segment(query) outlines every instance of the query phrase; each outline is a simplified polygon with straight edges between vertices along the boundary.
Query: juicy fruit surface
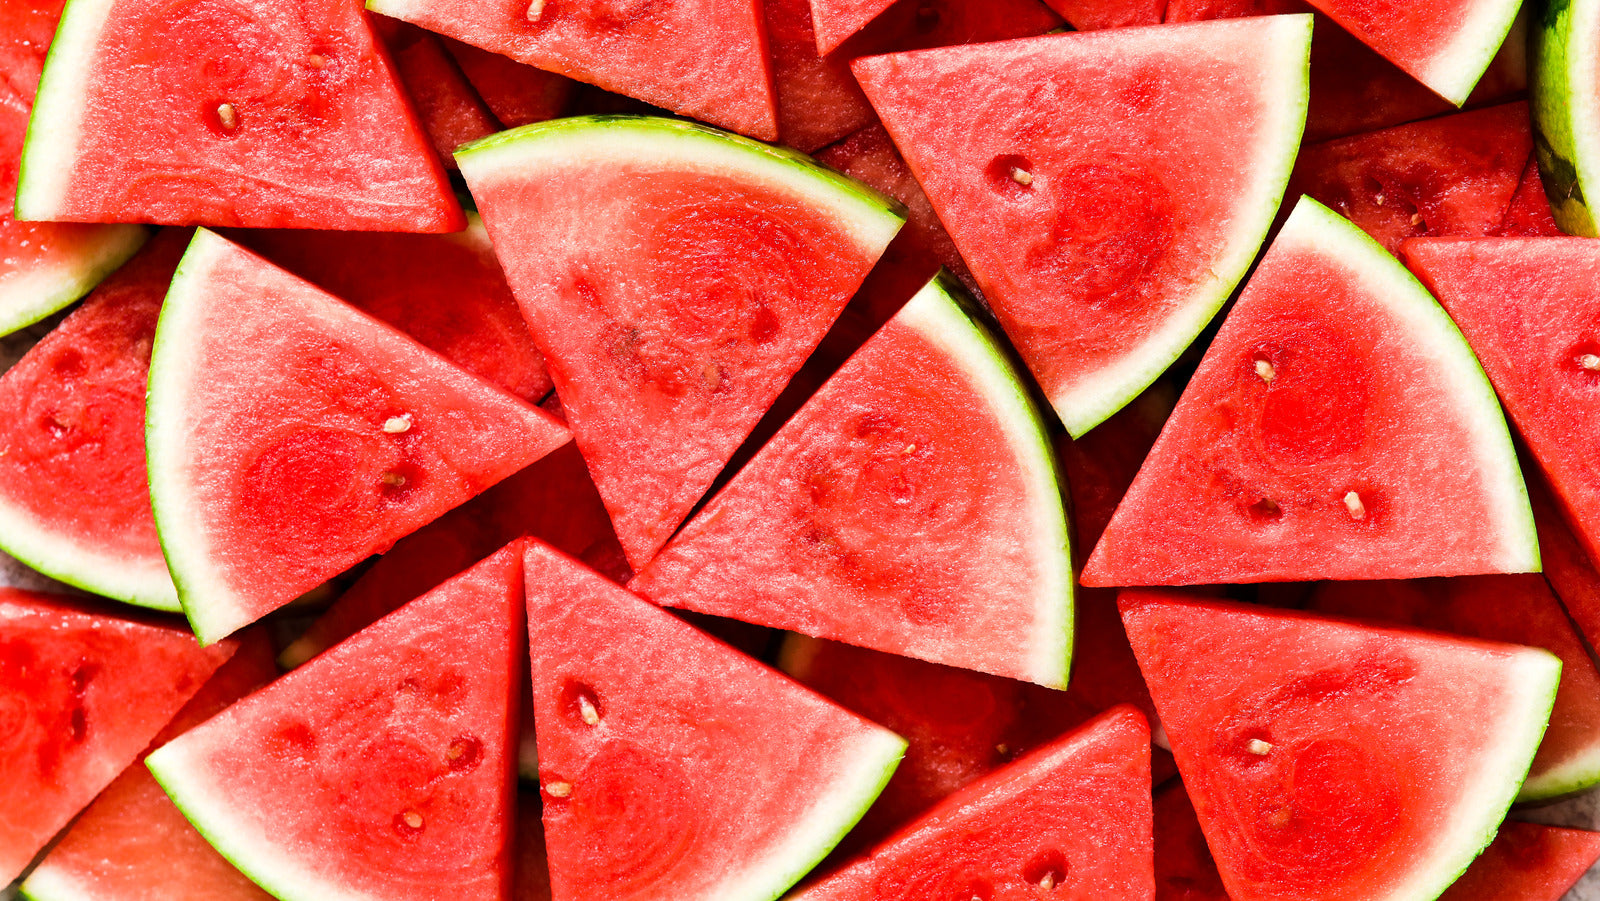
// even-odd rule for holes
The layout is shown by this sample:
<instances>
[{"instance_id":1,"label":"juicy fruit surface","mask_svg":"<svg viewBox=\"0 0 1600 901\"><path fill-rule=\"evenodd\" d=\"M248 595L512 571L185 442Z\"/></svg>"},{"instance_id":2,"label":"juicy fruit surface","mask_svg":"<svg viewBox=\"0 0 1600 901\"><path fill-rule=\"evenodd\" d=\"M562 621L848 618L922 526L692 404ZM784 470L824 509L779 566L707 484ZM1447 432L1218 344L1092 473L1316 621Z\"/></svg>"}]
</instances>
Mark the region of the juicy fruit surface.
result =
<instances>
[{"instance_id":1,"label":"juicy fruit surface","mask_svg":"<svg viewBox=\"0 0 1600 901\"><path fill-rule=\"evenodd\" d=\"M1153 895L1149 731L1142 716L1130 708L1117 708L1015 763L965 788L855 863L795 896L795 901L916 901L935 898L1025 901L1043 896L1081 901L1111 898L1149 898Z\"/></svg>"},{"instance_id":2,"label":"juicy fruit surface","mask_svg":"<svg viewBox=\"0 0 1600 901\"><path fill-rule=\"evenodd\" d=\"M984 296L1071 432L1082 434L1136 395L1188 345L1225 299L1254 255L1278 204L1303 126L1309 17L1280 17L1065 35L857 60L855 72L982 288Z\"/></svg>"},{"instance_id":3,"label":"juicy fruit surface","mask_svg":"<svg viewBox=\"0 0 1600 901\"><path fill-rule=\"evenodd\" d=\"M825 55L831 53L848 38L863 28L893 4L893 0L810 0L810 12L816 34L816 46L818 51Z\"/></svg>"},{"instance_id":4,"label":"juicy fruit surface","mask_svg":"<svg viewBox=\"0 0 1600 901\"><path fill-rule=\"evenodd\" d=\"M414 28L408 28L415 33L388 43L399 77L435 150L447 168L454 168L453 153L457 147L499 131L499 125L437 37Z\"/></svg>"},{"instance_id":5,"label":"juicy fruit surface","mask_svg":"<svg viewBox=\"0 0 1600 901\"><path fill-rule=\"evenodd\" d=\"M186 631L95 613L65 598L0 588L0 736L0 770L7 774L0 782L0 882L10 883L60 829L140 754L167 722L235 650L231 644L201 650Z\"/></svg>"},{"instance_id":6,"label":"juicy fruit surface","mask_svg":"<svg viewBox=\"0 0 1600 901\"><path fill-rule=\"evenodd\" d=\"M280 899L502 899L509 886L510 827L514 804L508 712L516 702L520 627L520 545L513 545L156 751L148 759L149 767L191 823L229 860Z\"/></svg>"},{"instance_id":7,"label":"juicy fruit surface","mask_svg":"<svg viewBox=\"0 0 1600 901\"><path fill-rule=\"evenodd\" d=\"M501 55L446 38L444 44L475 90L502 126L511 128L559 117L572 97L577 84L563 76L522 64Z\"/></svg>"},{"instance_id":8,"label":"juicy fruit surface","mask_svg":"<svg viewBox=\"0 0 1600 901\"><path fill-rule=\"evenodd\" d=\"M1081 576L1090 585L1193 584L1294 580L1397 578L1538 570L1538 554L1524 488L1501 412L1476 360L1440 307L1395 261L1350 224L1309 199L1300 202L1212 343L1167 425Z\"/></svg>"},{"instance_id":9,"label":"juicy fruit surface","mask_svg":"<svg viewBox=\"0 0 1600 901\"><path fill-rule=\"evenodd\" d=\"M148 445L153 499L164 550L192 623L205 641L230 633L330 578L565 443L568 433L548 415L452 366L399 333L207 231L199 232L180 266L158 328L151 378Z\"/></svg>"},{"instance_id":10,"label":"juicy fruit surface","mask_svg":"<svg viewBox=\"0 0 1600 901\"><path fill-rule=\"evenodd\" d=\"M848 301L901 223L881 200L802 159L694 126L652 119L590 118L527 127L473 146L460 160L536 342L543 351L568 421L635 570L641 568L674 532Z\"/></svg>"},{"instance_id":11,"label":"juicy fruit surface","mask_svg":"<svg viewBox=\"0 0 1600 901\"><path fill-rule=\"evenodd\" d=\"M70 5L43 81L24 160L18 207L26 216L64 220L427 231L452 231L462 226L460 207L358 9L349 3L122 0L100 4L81 0ZM346 148L336 166L319 148Z\"/></svg>"},{"instance_id":12,"label":"juicy fruit surface","mask_svg":"<svg viewBox=\"0 0 1600 901\"><path fill-rule=\"evenodd\" d=\"M14 412L0 423L0 546L42 571L89 590L142 605L177 611L178 603L161 551L151 510L144 449L144 403L150 351L162 300L188 240L185 234L175 231L160 236L99 288L88 301L0 377L0 407Z\"/></svg>"},{"instance_id":13,"label":"juicy fruit surface","mask_svg":"<svg viewBox=\"0 0 1600 901\"><path fill-rule=\"evenodd\" d=\"M1592 648L1600 638L1600 576L1578 539L1564 521L1558 510L1557 503L1542 478L1535 474L1529 481L1530 496L1534 512L1546 577L1572 619Z\"/></svg>"},{"instance_id":14,"label":"juicy fruit surface","mask_svg":"<svg viewBox=\"0 0 1600 901\"><path fill-rule=\"evenodd\" d=\"M1157 791L1154 800L1154 837L1156 889L1155 901L1230 901L1227 894L1192 804L1181 782L1175 782Z\"/></svg>"},{"instance_id":15,"label":"juicy fruit surface","mask_svg":"<svg viewBox=\"0 0 1600 901\"><path fill-rule=\"evenodd\" d=\"M947 283L933 281L874 335L629 586L653 601L1058 687L1064 686L1070 653L1072 591L1068 539L1050 450L1036 414L1008 363L954 300Z\"/></svg>"},{"instance_id":16,"label":"juicy fruit surface","mask_svg":"<svg viewBox=\"0 0 1600 901\"><path fill-rule=\"evenodd\" d=\"M1554 828L1527 823L1508 821L1501 828L1495 840L1455 884L1441 896L1441 901L1559 901L1600 855L1600 833L1574 829Z\"/></svg>"},{"instance_id":17,"label":"juicy fruit surface","mask_svg":"<svg viewBox=\"0 0 1600 901\"><path fill-rule=\"evenodd\" d=\"M1123 616L1194 806L1231 898L1240 901L1342 897L1382 900L1434 896L1457 877L1490 838L1515 795L1542 733L1560 672L1559 661L1544 651L1228 604L1185 602L1156 593L1126 592L1122 601Z\"/></svg>"},{"instance_id":18,"label":"juicy fruit surface","mask_svg":"<svg viewBox=\"0 0 1600 901\"><path fill-rule=\"evenodd\" d=\"M1163 20L1168 4L1165 0L1048 0L1052 8L1062 15L1076 30L1085 31L1108 28L1160 24Z\"/></svg>"},{"instance_id":19,"label":"juicy fruit surface","mask_svg":"<svg viewBox=\"0 0 1600 901\"><path fill-rule=\"evenodd\" d=\"M526 558L530 643L547 849L554 895L563 898L693 898L764 901L780 895L834 846L882 789L905 747L903 740L814 694L605 580L542 544L532 543Z\"/></svg>"},{"instance_id":20,"label":"juicy fruit surface","mask_svg":"<svg viewBox=\"0 0 1600 901\"><path fill-rule=\"evenodd\" d=\"M1458 104L1465 100L1483 73L1512 24L1520 4L1503 0L1437 0L1427 3L1396 3L1383 0L1308 0L1343 27L1443 97Z\"/></svg>"},{"instance_id":21,"label":"juicy fruit surface","mask_svg":"<svg viewBox=\"0 0 1600 901\"><path fill-rule=\"evenodd\" d=\"M779 131L783 144L810 153L874 122L872 110L850 72L848 61L840 56L823 57L817 50L809 0L764 0L766 30L772 62Z\"/></svg>"}]
</instances>

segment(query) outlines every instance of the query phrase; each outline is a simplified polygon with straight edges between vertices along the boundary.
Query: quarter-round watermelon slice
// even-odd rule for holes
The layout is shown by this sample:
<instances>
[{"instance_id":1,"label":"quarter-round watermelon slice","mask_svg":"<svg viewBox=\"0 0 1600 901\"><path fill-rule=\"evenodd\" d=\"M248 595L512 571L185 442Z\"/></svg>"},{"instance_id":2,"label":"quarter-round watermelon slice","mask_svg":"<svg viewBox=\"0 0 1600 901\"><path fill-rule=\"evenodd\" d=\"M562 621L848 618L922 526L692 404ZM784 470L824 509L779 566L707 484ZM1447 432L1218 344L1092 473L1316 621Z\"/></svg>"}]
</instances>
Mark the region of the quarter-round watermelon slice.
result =
<instances>
[{"instance_id":1,"label":"quarter-round watermelon slice","mask_svg":"<svg viewBox=\"0 0 1600 901\"><path fill-rule=\"evenodd\" d=\"M982 293L1072 435L1081 435L1135 397L1178 357L1220 308L1253 260L1278 208L1304 125L1311 16L1300 15L1111 30L865 58L853 64L856 75L981 287Z\"/></svg>"},{"instance_id":2,"label":"quarter-round watermelon slice","mask_svg":"<svg viewBox=\"0 0 1600 901\"><path fill-rule=\"evenodd\" d=\"M522 548L518 542L149 755L147 765L178 807L222 856L283 901L438 901L502 901L508 896L515 795L510 722L519 694Z\"/></svg>"},{"instance_id":3,"label":"quarter-round watermelon slice","mask_svg":"<svg viewBox=\"0 0 1600 901\"><path fill-rule=\"evenodd\" d=\"M1421 2L1374 2L1370 0L1307 0L1341 26L1435 92L1458 106L1464 103L1506 39L1521 6L1520 0L1428 0Z\"/></svg>"},{"instance_id":4,"label":"quarter-round watermelon slice","mask_svg":"<svg viewBox=\"0 0 1600 901\"><path fill-rule=\"evenodd\" d=\"M957 302L953 280L941 277L928 285L862 346L629 586L660 603L1056 687L1065 687L1071 657L1073 580L1067 527L1052 452L1039 415L1015 371L994 341Z\"/></svg>"},{"instance_id":5,"label":"quarter-round watermelon slice","mask_svg":"<svg viewBox=\"0 0 1600 901\"><path fill-rule=\"evenodd\" d=\"M903 222L889 201L799 155L685 122L635 117L581 117L531 125L472 144L457 155L510 282L549 368L571 428L635 570L640 569L671 536L823 336Z\"/></svg>"},{"instance_id":6,"label":"quarter-round watermelon slice","mask_svg":"<svg viewBox=\"0 0 1600 901\"><path fill-rule=\"evenodd\" d=\"M531 541L525 563L533 688L550 878L555 897L565 899L721 901L770 901L781 895L829 852L881 792L907 746L898 736L851 713L623 590L545 545Z\"/></svg>"},{"instance_id":7,"label":"quarter-round watermelon slice","mask_svg":"<svg viewBox=\"0 0 1600 901\"><path fill-rule=\"evenodd\" d=\"M1226 603L1196 603L1153 592L1124 592L1121 603L1125 622L1210 849L1232 901L1338 898L1396 901L1435 897L1459 876L1492 838L1521 785L1547 723L1561 670L1560 659L1542 650Z\"/></svg>"},{"instance_id":8,"label":"quarter-round watermelon slice","mask_svg":"<svg viewBox=\"0 0 1600 901\"><path fill-rule=\"evenodd\" d=\"M1130 707L1119 707L950 797L861 859L793 897L793 901L929 901L933 899L1146 899L1154 897L1149 729L1142 715Z\"/></svg>"},{"instance_id":9,"label":"quarter-round watermelon slice","mask_svg":"<svg viewBox=\"0 0 1600 901\"><path fill-rule=\"evenodd\" d=\"M1530 100L1533 112L1537 156L1556 222L1569 234L1600 237L1600 225L1589 197L1600 192L1600 56L1594 36L1600 29L1600 0L1565 0L1546 4L1532 31Z\"/></svg>"},{"instance_id":10,"label":"quarter-round watermelon slice","mask_svg":"<svg viewBox=\"0 0 1600 901\"><path fill-rule=\"evenodd\" d=\"M1527 497L1503 415L1483 371L1446 313L1410 274L1357 227L1310 199L1300 201L1223 325L1084 569L1082 583L1099 586L1393 578L1538 571L1539 557Z\"/></svg>"},{"instance_id":11,"label":"quarter-round watermelon slice","mask_svg":"<svg viewBox=\"0 0 1600 901\"><path fill-rule=\"evenodd\" d=\"M51 49L30 123L17 191L17 215L23 219L446 232L463 227L462 214L444 173L371 32L355 4L285 0L70 0Z\"/></svg>"},{"instance_id":12,"label":"quarter-round watermelon slice","mask_svg":"<svg viewBox=\"0 0 1600 901\"><path fill-rule=\"evenodd\" d=\"M164 553L189 619L202 641L214 641L308 591L567 442L569 435L550 415L470 375L393 329L206 230L197 232L164 303L151 363L147 429L148 464L155 515Z\"/></svg>"}]
</instances>

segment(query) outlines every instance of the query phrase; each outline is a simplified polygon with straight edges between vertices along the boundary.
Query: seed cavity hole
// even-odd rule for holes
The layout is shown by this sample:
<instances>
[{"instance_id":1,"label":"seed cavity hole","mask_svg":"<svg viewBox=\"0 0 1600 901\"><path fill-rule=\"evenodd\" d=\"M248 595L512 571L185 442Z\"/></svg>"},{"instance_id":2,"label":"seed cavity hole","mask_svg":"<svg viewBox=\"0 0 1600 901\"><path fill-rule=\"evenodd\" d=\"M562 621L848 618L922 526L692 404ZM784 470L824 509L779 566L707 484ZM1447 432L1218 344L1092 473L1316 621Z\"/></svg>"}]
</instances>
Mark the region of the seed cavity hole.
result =
<instances>
[{"instance_id":1,"label":"seed cavity hole","mask_svg":"<svg viewBox=\"0 0 1600 901\"><path fill-rule=\"evenodd\" d=\"M1037 855L1023 870L1024 881L1037 885L1046 892L1051 891L1065 883L1068 872L1067 860L1059 850L1048 850Z\"/></svg>"},{"instance_id":2,"label":"seed cavity hole","mask_svg":"<svg viewBox=\"0 0 1600 901\"><path fill-rule=\"evenodd\" d=\"M1245 516L1254 523L1267 524L1278 522L1282 517L1283 513L1282 507L1275 501L1269 498L1262 498L1250 504L1245 509Z\"/></svg>"},{"instance_id":3,"label":"seed cavity hole","mask_svg":"<svg viewBox=\"0 0 1600 901\"><path fill-rule=\"evenodd\" d=\"M1020 198L1033 191L1038 181L1038 177L1030 160L1022 155L1008 154L995 157L986 169L986 177L992 189L1006 197Z\"/></svg>"},{"instance_id":4,"label":"seed cavity hole","mask_svg":"<svg viewBox=\"0 0 1600 901\"><path fill-rule=\"evenodd\" d=\"M568 680L562 687L559 701L562 712L569 719L589 727L599 726L604 712L598 693L589 685L577 680Z\"/></svg>"},{"instance_id":5,"label":"seed cavity hole","mask_svg":"<svg viewBox=\"0 0 1600 901\"><path fill-rule=\"evenodd\" d=\"M393 822L394 829L402 838L409 839L415 838L424 830L425 820L419 812L413 809L408 809L395 815Z\"/></svg>"},{"instance_id":6,"label":"seed cavity hole","mask_svg":"<svg viewBox=\"0 0 1600 901\"><path fill-rule=\"evenodd\" d=\"M446 758L450 769L454 772L465 772L474 769L482 759L483 753L483 745L479 739L471 735L462 735L454 739L446 750Z\"/></svg>"}]
</instances>

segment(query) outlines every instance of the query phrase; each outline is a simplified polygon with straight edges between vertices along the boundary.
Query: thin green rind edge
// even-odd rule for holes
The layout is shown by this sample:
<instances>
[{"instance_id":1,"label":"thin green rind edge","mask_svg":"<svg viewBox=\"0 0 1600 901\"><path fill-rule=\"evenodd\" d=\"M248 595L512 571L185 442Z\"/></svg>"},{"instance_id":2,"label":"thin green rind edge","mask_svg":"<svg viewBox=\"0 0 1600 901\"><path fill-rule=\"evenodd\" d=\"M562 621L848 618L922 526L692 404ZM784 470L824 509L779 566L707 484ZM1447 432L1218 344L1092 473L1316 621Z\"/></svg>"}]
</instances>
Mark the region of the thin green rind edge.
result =
<instances>
[{"instance_id":1,"label":"thin green rind edge","mask_svg":"<svg viewBox=\"0 0 1600 901\"><path fill-rule=\"evenodd\" d=\"M1308 13L1275 16L1271 18L1300 19L1304 30L1304 49L1289 119L1296 124L1278 166L1267 183L1275 187L1270 193L1275 199L1262 208L1260 221L1246 232L1258 253L1243 257L1232 270L1218 274L1211 293L1199 292L1188 297L1183 305L1206 314L1192 331L1166 350L1150 354L1149 363L1120 387L1105 393L1103 402L1085 405L1074 415L1051 399L1052 407L1072 438L1080 438L1130 403L1166 372L1188 349L1213 320L1250 270L1282 206L1304 136L1310 100L1310 62L1313 16Z\"/></svg>"},{"instance_id":2,"label":"thin green rind edge","mask_svg":"<svg viewBox=\"0 0 1600 901\"><path fill-rule=\"evenodd\" d=\"M84 574L85 570L76 570L53 565L47 562L42 563L35 557L16 552L12 541L0 537L0 549L28 567L55 580L98 596L140 608L169 613L182 613L182 607L176 592L162 592L158 595L145 595L108 588L108 583Z\"/></svg>"},{"instance_id":3,"label":"thin green rind edge","mask_svg":"<svg viewBox=\"0 0 1600 901\"><path fill-rule=\"evenodd\" d=\"M1532 23L1529 98L1532 114L1535 152L1552 214L1563 232L1589 237L1600 237L1600 226L1587 200L1584 184L1596 187L1594 172L1600 165L1600 152L1595 147L1600 137L1592 123L1587 134L1578 119L1586 108L1600 102L1593 87L1587 90L1575 86L1573 67L1586 46L1590 54L1596 53L1593 37L1574 27L1574 8L1590 13L1581 19L1594 22L1593 6L1598 0L1550 0L1536 23Z\"/></svg>"},{"instance_id":4,"label":"thin green rind edge","mask_svg":"<svg viewBox=\"0 0 1600 901\"><path fill-rule=\"evenodd\" d=\"M1470 99L1470 95L1494 61L1504 43L1514 30L1516 21L1522 7L1522 0L1501 3L1504 12L1503 21L1497 21L1482 34L1488 40L1477 45L1471 54L1464 54L1453 69L1469 74L1448 85L1426 85L1433 91L1456 107L1461 107Z\"/></svg>"},{"instance_id":5,"label":"thin green rind edge","mask_svg":"<svg viewBox=\"0 0 1600 901\"><path fill-rule=\"evenodd\" d=\"M129 260L143 246L150 236L149 230L139 225L99 225L101 234L91 253L68 270L71 274L61 279L59 289L31 302L10 307L10 315L0 317L0 338L36 323L61 310L87 295L102 281ZM7 309L4 286L0 286L0 310Z\"/></svg>"},{"instance_id":6,"label":"thin green rind edge","mask_svg":"<svg viewBox=\"0 0 1600 901\"><path fill-rule=\"evenodd\" d=\"M1600 784L1600 747L1592 749L1581 761L1581 765L1575 765L1569 768L1560 768L1542 777L1528 777L1523 783L1515 804L1531 804L1557 800L1592 788Z\"/></svg>"}]
</instances>

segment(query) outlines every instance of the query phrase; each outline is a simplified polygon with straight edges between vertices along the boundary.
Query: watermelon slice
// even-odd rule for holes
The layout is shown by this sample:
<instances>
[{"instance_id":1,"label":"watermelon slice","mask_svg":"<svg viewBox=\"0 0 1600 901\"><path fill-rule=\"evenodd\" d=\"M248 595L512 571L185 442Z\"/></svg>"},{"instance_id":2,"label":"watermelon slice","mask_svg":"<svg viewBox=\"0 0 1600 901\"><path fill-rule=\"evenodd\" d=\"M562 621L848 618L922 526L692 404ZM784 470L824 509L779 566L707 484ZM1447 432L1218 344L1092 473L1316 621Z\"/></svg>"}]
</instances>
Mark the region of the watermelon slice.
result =
<instances>
[{"instance_id":1,"label":"watermelon slice","mask_svg":"<svg viewBox=\"0 0 1600 901\"><path fill-rule=\"evenodd\" d=\"M771 54L779 134L783 143L809 154L871 124L876 117L856 83L843 54L824 56L818 53L812 24L810 0L764 0L765 25Z\"/></svg>"},{"instance_id":2,"label":"watermelon slice","mask_svg":"<svg viewBox=\"0 0 1600 901\"><path fill-rule=\"evenodd\" d=\"M1490 841L1522 782L1548 720L1562 665L1546 651L1225 603L1195 603L1152 592L1125 592L1122 601L1124 620L1228 895L1235 901L1293 898L1358 898L1380 901L1437 897Z\"/></svg>"},{"instance_id":3,"label":"watermelon slice","mask_svg":"<svg viewBox=\"0 0 1600 901\"><path fill-rule=\"evenodd\" d=\"M1138 711L1125 707L1116 709L950 797L862 859L793 897L793 901L867 901L1059 897L1073 899L1132 899L1153 897L1149 730Z\"/></svg>"},{"instance_id":4,"label":"watermelon slice","mask_svg":"<svg viewBox=\"0 0 1600 901\"><path fill-rule=\"evenodd\" d=\"M447 232L463 227L462 214L442 170L359 10L349 3L316 3L309 0L200 0L176 10L162 0L72 0L67 6L44 73L23 156L16 213L24 219ZM329 147L361 148L357 154L329 155Z\"/></svg>"},{"instance_id":5,"label":"watermelon slice","mask_svg":"<svg viewBox=\"0 0 1600 901\"><path fill-rule=\"evenodd\" d=\"M815 34L816 50L823 56L833 53L847 39L865 27L892 6L895 0L810 0L811 16Z\"/></svg>"},{"instance_id":6,"label":"watermelon slice","mask_svg":"<svg viewBox=\"0 0 1600 901\"><path fill-rule=\"evenodd\" d=\"M498 124L437 37L407 25L400 41L389 44L398 75L436 152L447 169L455 167L453 152L462 145L480 139L500 130Z\"/></svg>"},{"instance_id":7,"label":"watermelon slice","mask_svg":"<svg viewBox=\"0 0 1600 901\"><path fill-rule=\"evenodd\" d=\"M141 758L118 776L77 819L20 887L22 895L31 901L147 901L157 889L163 901L271 901L269 896L225 860L196 832L154 780ZM252 633L241 639L238 650L184 706L151 745L159 746L193 728L278 676L270 642L264 633Z\"/></svg>"},{"instance_id":8,"label":"watermelon slice","mask_svg":"<svg viewBox=\"0 0 1600 901\"><path fill-rule=\"evenodd\" d=\"M1563 230L1573 235L1600 236L1600 225L1587 197L1600 191L1596 170L1600 163L1600 103L1596 99L1597 57L1594 36L1600 28L1600 3L1595 0L1568 0L1548 4L1533 31L1530 93L1539 162L1555 218Z\"/></svg>"},{"instance_id":9,"label":"watermelon slice","mask_svg":"<svg viewBox=\"0 0 1600 901\"><path fill-rule=\"evenodd\" d=\"M1078 31L1088 31L1108 28L1160 24L1163 20L1168 4L1167 0L1047 0L1050 6L1070 23Z\"/></svg>"},{"instance_id":10,"label":"watermelon slice","mask_svg":"<svg viewBox=\"0 0 1600 901\"><path fill-rule=\"evenodd\" d=\"M127 602L172 611L181 609L163 558L151 510L144 452L144 399L150 348L163 298L189 238L185 231L165 231L91 295L90 299L0 377L0 408L9 412L0 425L0 547L37 570L79 587Z\"/></svg>"},{"instance_id":11,"label":"watermelon slice","mask_svg":"<svg viewBox=\"0 0 1600 901\"><path fill-rule=\"evenodd\" d=\"M1519 185L1500 227L1494 234L1504 237L1558 237L1564 234L1554 219L1535 157L1529 161Z\"/></svg>"},{"instance_id":12,"label":"watermelon slice","mask_svg":"<svg viewBox=\"0 0 1600 901\"><path fill-rule=\"evenodd\" d=\"M853 69L1003 325L1072 435L1081 435L1136 396L1187 347L1222 304L1254 258L1280 201L1304 122L1310 16L1287 16L1073 34L856 60Z\"/></svg>"},{"instance_id":13,"label":"watermelon slice","mask_svg":"<svg viewBox=\"0 0 1600 901\"><path fill-rule=\"evenodd\" d=\"M1574 829L1556 828L1509 820L1501 828L1496 838L1458 881L1440 897L1440 901L1560 901L1600 856L1600 833Z\"/></svg>"},{"instance_id":14,"label":"watermelon slice","mask_svg":"<svg viewBox=\"0 0 1600 901\"><path fill-rule=\"evenodd\" d=\"M668 3L611 0L571 3L560 0L514 0L490 4L472 0L368 0L368 8L516 60L763 140L777 140L778 129L760 0L684 0Z\"/></svg>"},{"instance_id":15,"label":"watermelon slice","mask_svg":"<svg viewBox=\"0 0 1600 901\"><path fill-rule=\"evenodd\" d=\"M505 127L511 128L559 117L572 99L577 85L572 80L445 37L443 43L468 80L498 121Z\"/></svg>"},{"instance_id":16,"label":"watermelon slice","mask_svg":"<svg viewBox=\"0 0 1600 901\"><path fill-rule=\"evenodd\" d=\"M1527 645L1548 650L1563 660L1562 676L1548 728L1517 800L1523 802L1542 801L1588 788L1600 782L1600 676L1583 643L1546 581L1539 574L1386 582L1331 582L1322 584L1311 598L1309 609L1323 613L1398 623L1481 639Z\"/></svg>"},{"instance_id":17,"label":"watermelon slice","mask_svg":"<svg viewBox=\"0 0 1600 901\"><path fill-rule=\"evenodd\" d=\"M778 897L828 853L884 788L907 745L901 738L842 709L623 590L545 545L533 541L528 548L525 567L545 835L554 896L569 899L713 898L728 901L765 901Z\"/></svg>"},{"instance_id":18,"label":"watermelon slice","mask_svg":"<svg viewBox=\"0 0 1600 901\"><path fill-rule=\"evenodd\" d=\"M1538 571L1539 557L1526 495L1504 419L1487 379L1444 311L1399 264L1356 227L1311 199L1300 201L1204 357L1154 448L1084 569L1082 584L1096 586L1392 578Z\"/></svg>"},{"instance_id":19,"label":"watermelon slice","mask_svg":"<svg viewBox=\"0 0 1600 901\"><path fill-rule=\"evenodd\" d=\"M1595 647L1600 638L1600 575L1571 529L1564 522L1549 488L1538 474L1530 476L1528 486L1538 532L1546 578L1590 647Z\"/></svg>"},{"instance_id":20,"label":"watermelon slice","mask_svg":"<svg viewBox=\"0 0 1600 901\"><path fill-rule=\"evenodd\" d=\"M464 148L459 160L536 341L545 354L568 420L635 570L640 569L671 536L851 297L902 223L886 200L801 156L694 125L660 119L592 117L529 126Z\"/></svg>"},{"instance_id":21,"label":"watermelon slice","mask_svg":"<svg viewBox=\"0 0 1600 901\"><path fill-rule=\"evenodd\" d=\"M165 556L195 633L208 643L276 609L565 443L569 435L553 418L459 369L386 326L206 230L200 230L185 255L162 310L150 369L147 445L152 498Z\"/></svg>"},{"instance_id":22,"label":"watermelon slice","mask_svg":"<svg viewBox=\"0 0 1600 901\"><path fill-rule=\"evenodd\" d=\"M63 597L0 588L0 719L6 724L0 769L7 777L0 781L0 886L12 882L52 837L124 770L235 649L231 643L200 650L190 635L178 629L105 615Z\"/></svg>"},{"instance_id":23,"label":"watermelon slice","mask_svg":"<svg viewBox=\"0 0 1600 901\"><path fill-rule=\"evenodd\" d=\"M959 305L952 281L931 282L867 342L629 586L649 599L666 604L1056 687L1064 687L1070 662L1072 577L1068 535L1050 446L1037 413L1017 375L992 339Z\"/></svg>"},{"instance_id":24,"label":"watermelon slice","mask_svg":"<svg viewBox=\"0 0 1600 901\"><path fill-rule=\"evenodd\" d=\"M1153 803L1156 901L1230 901L1190 800L1181 782L1176 780L1156 793Z\"/></svg>"},{"instance_id":25,"label":"watermelon slice","mask_svg":"<svg viewBox=\"0 0 1600 901\"><path fill-rule=\"evenodd\" d=\"M274 896L289 901L331 899L501 901L510 887L510 849L514 796L511 762L513 732L507 727L518 698L521 546L514 544L151 754L146 764L183 813L220 853Z\"/></svg>"}]
</instances>

